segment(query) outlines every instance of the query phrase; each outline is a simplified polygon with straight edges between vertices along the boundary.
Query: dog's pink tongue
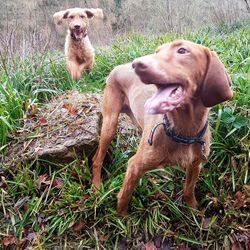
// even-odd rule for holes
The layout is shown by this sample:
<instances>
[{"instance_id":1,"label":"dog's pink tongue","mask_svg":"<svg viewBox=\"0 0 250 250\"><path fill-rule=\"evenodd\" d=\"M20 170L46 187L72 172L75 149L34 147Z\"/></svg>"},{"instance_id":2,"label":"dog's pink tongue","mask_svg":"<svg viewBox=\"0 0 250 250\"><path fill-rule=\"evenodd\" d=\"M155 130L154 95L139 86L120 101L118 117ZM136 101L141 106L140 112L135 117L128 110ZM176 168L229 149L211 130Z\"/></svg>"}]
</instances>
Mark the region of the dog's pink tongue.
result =
<instances>
[{"instance_id":1,"label":"dog's pink tongue","mask_svg":"<svg viewBox=\"0 0 250 250\"><path fill-rule=\"evenodd\" d=\"M84 32L84 30L82 29L75 29L74 32L75 36L77 39L81 39Z\"/></svg>"},{"instance_id":2,"label":"dog's pink tongue","mask_svg":"<svg viewBox=\"0 0 250 250\"><path fill-rule=\"evenodd\" d=\"M176 85L169 85L171 86L163 87L159 88L157 92L149 99L146 102L144 106L146 113L151 114L159 114L166 113L166 111L170 109L173 103L172 102L170 99L170 96L173 91L179 86Z\"/></svg>"},{"instance_id":3,"label":"dog's pink tongue","mask_svg":"<svg viewBox=\"0 0 250 250\"><path fill-rule=\"evenodd\" d=\"M82 34L81 33L81 31L82 30L79 29L75 30L75 34L78 35Z\"/></svg>"}]
</instances>

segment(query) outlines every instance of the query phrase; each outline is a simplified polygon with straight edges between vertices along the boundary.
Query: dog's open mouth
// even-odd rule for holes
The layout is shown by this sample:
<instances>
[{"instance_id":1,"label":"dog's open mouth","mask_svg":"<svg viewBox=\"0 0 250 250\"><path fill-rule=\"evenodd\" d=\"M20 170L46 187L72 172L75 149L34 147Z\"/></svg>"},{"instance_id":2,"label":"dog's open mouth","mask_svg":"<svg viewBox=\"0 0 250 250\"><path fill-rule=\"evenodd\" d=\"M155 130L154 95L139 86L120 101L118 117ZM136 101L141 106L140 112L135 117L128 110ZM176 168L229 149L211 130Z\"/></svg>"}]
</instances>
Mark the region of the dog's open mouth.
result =
<instances>
[{"instance_id":1,"label":"dog's open mouth","mask_svg":"<svg viewBox=\"0 0 250 250\"><path fill-rule=\"evenodd\" d=\"M165 86L161 84L162 85L157 85L158 89L156 93L149 99L146 102L144 106L146 113L151 114L163 114L167 112L172 110L177 107L181 104L184 98L185 94L185 92L183 88L180 84L169 84L165 85Z\"/></svg>"},{"instance_id":2,"label":"dog's open mouth","mask_svg":"<svg viewBox=\"0 0 250 250\"><path fill-rule=\"evenodd\" d=\"M79 40L83 38L86 32L87 31L83 28L78 28L80 29L75 29L73 30L73 34L76 40Z\"/></svg>"}]
</instances>

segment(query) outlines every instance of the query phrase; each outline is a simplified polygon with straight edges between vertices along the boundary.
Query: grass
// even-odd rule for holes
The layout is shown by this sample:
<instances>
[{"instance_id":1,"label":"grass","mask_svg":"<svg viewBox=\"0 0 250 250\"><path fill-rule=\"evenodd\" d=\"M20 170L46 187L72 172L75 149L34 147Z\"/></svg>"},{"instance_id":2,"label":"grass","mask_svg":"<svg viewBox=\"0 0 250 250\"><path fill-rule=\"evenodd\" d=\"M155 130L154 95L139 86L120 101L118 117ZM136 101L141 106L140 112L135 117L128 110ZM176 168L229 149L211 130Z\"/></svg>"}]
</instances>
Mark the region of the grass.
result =
<instances>
[{"instance_id":1,"label":"grass","mask_svg":"<svg viewBox=\"0 0 250 250\"><path fill-rule=\"evenodd\" d=\"M98 194L93 193L91 186L91 170L87 160L77 160L67 165L59 165L38 161L28 164L17 164L14 170L2 165L0 169L1 204L0 211L0 238L2 238L2 246L8 248L11 242L18 248L41 249L89 249L94 247L98 249L139 249L143 243L160 241L176 249L186 249L190 247L201 249L232 249L236 247L246 249L246 237L249 237L249 215L246 202L249 201L249 171L247 163L247 153L249 149L250 51L250 21L231 27L225 27L215 30L209 29L183 35L183 38L205 45L217 52L231 75L234 98L225 104L214 107L211 112L210 123L213 129L213 144L208 163L204 165L196 190L200 206L199 211L191 210L181 202L184 173L180 170L167 167L163 170L155 170L148 173L141 179L132 197L130 215L124 218L118 217L115 211L117 195L122 183L127 161L136 151L136 142L128 149L120 149L118 139L113 141L112 150L114 158L111 164L105 165L103 173L103 186ZM30 104L40 103L68 89L78 89L82 91L101 91L104 86L105 78L114 66L130 61L139 56L152 53L157 46L180 36L172 34L146 37L139 34L132 34L116 38L110 46L97 49L95 68L78 82L71 80L65 68L64 58L61 53L48 52L21 60L17 57L6 57L1 51L0 86L0 146L1 154L8 154L7 148L10 133L22 125L22 118Z\"/></svg>"}]
</instances>

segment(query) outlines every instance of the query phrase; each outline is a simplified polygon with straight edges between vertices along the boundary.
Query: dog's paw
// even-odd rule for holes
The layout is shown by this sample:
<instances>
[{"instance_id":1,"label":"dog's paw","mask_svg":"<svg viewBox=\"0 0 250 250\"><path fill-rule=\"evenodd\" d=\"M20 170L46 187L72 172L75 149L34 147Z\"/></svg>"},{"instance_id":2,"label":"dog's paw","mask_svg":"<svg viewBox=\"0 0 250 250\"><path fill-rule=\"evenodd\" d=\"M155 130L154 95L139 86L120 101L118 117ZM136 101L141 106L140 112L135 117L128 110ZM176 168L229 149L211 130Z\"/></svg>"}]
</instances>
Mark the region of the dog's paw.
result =
<instances>
[{"instance_id":1,"label":"dog's paw","mask_svg":"<svg viewBox=\"0 0 250 250\"><path fill-rule=\"evenodd\" d=\"M92 180L92 190L96 195L99 191L101 186L101 181Z\"/></svg>"},{"instance_id":2,"label":"dog's paw","mask_svg":"<svg viewBox=\"0 0 250 250\"><path fill-rule=\"evenodd\" d=\"M117 213L118 215L123 217L127 215L128 215L128 205L124 204L126 203L122 204L123 203L119 202L119 199L118 197L117 209ZM119 193L118 196L119 197Z\"/></svg>"},{"instance_id":3,"label":"dog's paw","mask_svg":"<svg viewBox=\"0 0 250 250\"><path fill-rule=\"evenodd\" d=\"M198 205L198 203L195 197L193 196L189 197L191 196L183 196L183 198L186 203L186 204L195 209L197 209Z\"/></svg>"},{"instance_id":4,"label":"dog's paw","mask_svg":"<svg viewBox=\"0 0 250 250\"><path fill-rule=\"evenodd\" d=\"M128 215L128 209L118 208L117 209L117 213L119 216L124 217Z\"/></svg>"}]
</instances>

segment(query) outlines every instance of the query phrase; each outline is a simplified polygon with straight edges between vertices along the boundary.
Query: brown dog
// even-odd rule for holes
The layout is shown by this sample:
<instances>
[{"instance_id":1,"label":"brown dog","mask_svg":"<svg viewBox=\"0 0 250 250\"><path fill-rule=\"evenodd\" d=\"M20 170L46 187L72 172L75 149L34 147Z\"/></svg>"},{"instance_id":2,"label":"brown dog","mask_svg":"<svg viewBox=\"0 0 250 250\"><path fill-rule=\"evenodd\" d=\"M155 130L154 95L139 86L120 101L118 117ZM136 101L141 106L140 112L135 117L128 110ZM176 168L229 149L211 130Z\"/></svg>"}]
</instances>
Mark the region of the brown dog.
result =
<instances>
[{"instance_id":1,"label":"brown dog","mask_svg":"<svg viewBox=\"0 0 250 250\"><path fill-rule=\"evenodd\" d=\"M232 92L230 88L230 81L223 65L215 53L200 45L185 40L178 40L159 47L154 54L138 58L131 64L122 65L115 68L109 75L104 93L102 110L103 121L98 149L93 158L93 183L97 189L100 185L101 166L108 147L116 131L118 117L121 112L127 113L136 124L142 128L142 137L136 153L129 161L122 188L118 195L117 212L122 215L126 215L132 193L139 179L146 171L156 168L165 166L166 164L181 165L186 172L183 197L187 204L195 208L197 204L194 192L197 178L199 174L202 161L206 159L209 153L210 135L208 124L208 118L209 108L232 97ZM158 123L163 126L154 127Z\"/></svg>"},{"instance_id":2,"label":"brown dog","mask_svg":"<svg viewBox=\"0 0 250 250\"><path fill-rule=\"evenodd\" d=\"M96 17L103 18L103 13L101 9L92 9L72 8L55 13L53 16L54 21L56 25L59 25L66 21L68 28L65 44L65 51L67 66L68 70L71 75L73 79L80 79L84 71L88 71L93 67L94 61L94 50L87 35L87 33L89 26L89 19Z\"/></svg>"}]
</instances>

